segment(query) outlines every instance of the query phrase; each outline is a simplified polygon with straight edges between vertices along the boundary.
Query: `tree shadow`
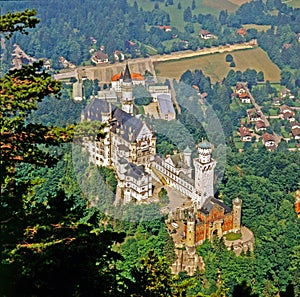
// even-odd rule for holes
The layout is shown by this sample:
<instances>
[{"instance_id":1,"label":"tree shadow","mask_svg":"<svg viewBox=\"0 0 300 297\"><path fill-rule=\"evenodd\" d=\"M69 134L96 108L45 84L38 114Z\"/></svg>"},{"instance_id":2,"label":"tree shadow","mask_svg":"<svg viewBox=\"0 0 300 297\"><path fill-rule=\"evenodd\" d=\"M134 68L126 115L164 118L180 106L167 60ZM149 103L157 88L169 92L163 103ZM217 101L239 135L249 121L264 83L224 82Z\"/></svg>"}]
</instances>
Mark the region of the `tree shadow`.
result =
<instances>
[{"instance_id":1,"label":"tree shadow","mask_svg":"<svg viewBox=\"0 0 300 297\"><path fill-rule=\"evenodd\" d=\"M258 297L258 295L256 294L251 294L251 288L247 285L245 281L242 282L242 283L235 286L234 288L233 295L231 296L236 297Z\"/></svg>"}]
</instances>

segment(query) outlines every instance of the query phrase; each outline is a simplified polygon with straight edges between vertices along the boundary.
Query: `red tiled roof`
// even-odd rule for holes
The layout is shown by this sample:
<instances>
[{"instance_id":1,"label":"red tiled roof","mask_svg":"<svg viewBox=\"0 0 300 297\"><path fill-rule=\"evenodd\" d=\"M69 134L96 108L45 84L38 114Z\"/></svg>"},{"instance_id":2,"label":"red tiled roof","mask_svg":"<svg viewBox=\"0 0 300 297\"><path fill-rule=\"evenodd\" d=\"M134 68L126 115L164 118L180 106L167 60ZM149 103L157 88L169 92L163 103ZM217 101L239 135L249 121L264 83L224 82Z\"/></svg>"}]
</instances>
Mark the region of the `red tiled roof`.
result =
<instances>
[{"instance_id":1,"label":"red tiled roof","mask_svg":"<svg viewBox=\"0 0 300 297\"><path fill-rule=\"evenodd\" d=\"M292 108L286 105L282 105L281 107L280 105L280 112L283 113L285 111L287 111L293 113L295 112L291 109Z\"/></svg>"},{"instance_id":2,"label":"red tiled roof","mask_svg":"<svg viewBox=\"0 0 300 297\"><path fill-rule=\"evenodd\" d=\"M131 73L131 78L134 80L140 80L140 81L144 80L144 76L139 73ZM113 81L119 81L121 76L121 73L119 73L114 75L113 75L111 79Z\"/></svg>"},{"instance_id":3,"label":"red tiled roof","mask_svg":"<svg viewBox=\"0 0 300 297\"><path fill-rule=\"evenodd\" d=\"M296 129L292 129L292 134L294 137L299 136L300 136L300 128L294 128Z\"/></svg>"},{"instance_id":4,"label":"red tiled roof","mask_svg":"<svg viewBox=\"0 0 300 297\"><path fill-rule=\"evenodd\" d=\"M238 34L244 36L247 34L247 30L244 28L240 28L236 31L237 33Z\"/></svg>"},{"instance_id":5,"label":"red tiled roof","mask_svg":"<svg viewBox=\"0 0 300 297\"><path fill-rule=\"evenodd\" d=\"M244 85L242 84L237 84L236 86L236 90L243 89L245 89Z\"/></svg>"},{"instance_id":6,"label":"red tiled roof","mask_svg":"<svg viewBox=\"0 0 300 297\"><path fill-rule=\"evenodd\" d=\"M284 120L285 119L289 119L294 117L294 112L288 112L290 111L283 113Z\"/></svg>"},{"instance_id":7,"label":"red tiled roof","mask_svg":"<svg viewBox=\"0 0 300 297\"><path fill-rule=\"evenodd\" d=\"M104 60L108 58L108 55L102 52L103 51L99 51L95 53L94 56L96 59L100 60Z\"/></svg>"},{"instance_id":8,"label":"red tiled roof","mask_svg":"<svg viewBox=\"0 0 300 297\"><path fill-rule=\"evenodd\" d=\"M201 29L200 34L204 36L207 35L212 34L208 31L206 30L202 30Z\"/></svg>"},{"instance_id":9,"label":"red tiled roof","mask_svg":"<svg viewBox=\"0 0 300 297\"><path fill-rule=\"evenodd\" d=\"M273 135L268 133L264 133L262 136L263 140L265 141L263 142L274 141L274 136Z\"/></svg>"},{"instance_id":10,"label":"red tiled roof","mask_svg":"<svg viewBox=\"0 0 300 297\"><path fill-rule=\"evenodd\" d=\"M264 122L265 121L257 121L255 124L255 125L257 129L266 128L266 126Z\"/></svg>"},{"instance_id":11,"label":"red tiled roof","mask_svg":"<svg viewBox=\"0 0 300 297\"><path fill-rule=\"evenodd\" d=\"M249 136L251 136L251 134L248 128L244 126L243 126L239 128L239 131L242 137Z\"/></svg>"},{"instance_id":12,"label":"red tiled roof","mask_svg":"<svg viewBox=\"0 0 300 297\"><path fill-rule=\"evenodd\" d=\"M246 93L241 93L240 95L239 93L239 98L249 98L249 95Z\"/></svg>"}]
</instances>

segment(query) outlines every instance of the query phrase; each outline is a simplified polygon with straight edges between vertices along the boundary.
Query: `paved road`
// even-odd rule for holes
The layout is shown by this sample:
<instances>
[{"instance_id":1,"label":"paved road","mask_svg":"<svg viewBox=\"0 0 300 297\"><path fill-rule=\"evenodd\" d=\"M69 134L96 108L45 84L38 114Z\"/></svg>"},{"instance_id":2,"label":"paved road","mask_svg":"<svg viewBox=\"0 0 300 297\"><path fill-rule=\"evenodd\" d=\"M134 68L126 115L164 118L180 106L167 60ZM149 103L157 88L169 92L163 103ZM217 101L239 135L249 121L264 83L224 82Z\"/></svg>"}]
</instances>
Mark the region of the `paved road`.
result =
<instances>
[{"instance_id":1,"label":"paved road","mask_svg":"<svg viewBox=\"0 0 300 297\"><path fill-rule=\"evenodd\" d=\"M155 62L159 62L171 60L176 60L184 58L194 57L204 55L215 53L227 52L256 47L255 43L248 43L238 44L221 46L201 49L194 51L188 50L179 52L175 52L167 55L157 55L146 58L142 58L132 59L129 61L132 72L138 72L143 73L147 70L156 77L154 65ZM110 63L99 64L95 66L81 66L76 68L75 71L71 70L67 72L63 71L59 74L55 74L55 79L63 79L67 78L74 77L81 79L81 77L86 77L89 79L98 79L103 83L111 83L111 76L124 70L125 66L125 62L121 63L109 64ZM76 72L76 71L78 72L78 77Z\"/></svg>"}]
</instances>

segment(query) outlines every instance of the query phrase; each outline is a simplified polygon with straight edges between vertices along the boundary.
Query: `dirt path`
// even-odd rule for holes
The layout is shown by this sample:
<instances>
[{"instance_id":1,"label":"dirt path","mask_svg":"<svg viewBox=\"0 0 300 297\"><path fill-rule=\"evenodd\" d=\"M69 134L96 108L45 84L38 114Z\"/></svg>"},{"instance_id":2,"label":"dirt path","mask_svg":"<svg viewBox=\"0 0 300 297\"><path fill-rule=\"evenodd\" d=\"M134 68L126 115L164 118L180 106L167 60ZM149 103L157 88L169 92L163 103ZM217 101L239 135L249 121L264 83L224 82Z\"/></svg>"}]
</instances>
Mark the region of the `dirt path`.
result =
<instances>
[{"instance_id":1,"label":"dirt path","mask_svg":"<svg viewBox=\"0 0 300 297\"><path fill-rule=\"evenodd\" d=\"M251 42L247 43L238 44L219 46L215 47L200 49L196 51L187 50L185 51L179 52L175 52L168 55L154 56L153 55L153 60L155 60L155 62L159 62L172 60L176 60L185 58L189 58L198 56L211 54L215 53L219 53L228 52L239 50L250 49L256 46L256 42Z\"/></svg>"}]
</instances>

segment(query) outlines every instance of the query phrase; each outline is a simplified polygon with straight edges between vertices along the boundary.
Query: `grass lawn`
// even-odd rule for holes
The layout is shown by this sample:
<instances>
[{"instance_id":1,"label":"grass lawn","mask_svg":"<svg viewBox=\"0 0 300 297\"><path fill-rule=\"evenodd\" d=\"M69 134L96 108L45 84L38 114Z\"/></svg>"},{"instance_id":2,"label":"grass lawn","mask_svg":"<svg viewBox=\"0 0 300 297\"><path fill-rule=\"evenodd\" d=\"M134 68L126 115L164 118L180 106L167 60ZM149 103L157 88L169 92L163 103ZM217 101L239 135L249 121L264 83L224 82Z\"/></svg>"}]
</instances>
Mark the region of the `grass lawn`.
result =
<instances>
[{"instance_id":1,"label":"grass lawn","mask_svg":"<svg viewBox=\"0 0 300 297\"><path fill-rule=\"evenodd\" d=\"M294 103L295 107L300 107L300 101L298 100Z\"/></svg>"},{"instance_id":2,"label":"grass lawn","mask_svg":"<svg viewBox=\"0 0 300 297\"><path fill-rule=\"evenodd\" d=\"M235 145L235 147L238 149L243 149L244 147L244 143L240 141L238 143L236 140Z\"/></svg>"},{"instance_id":3,"label":"grass lawn","mask_svg":"<svg viewBox=\"0 0 300 297\"><path fill-rule=\"evenodd\" d=\"M153 55L157 54L157 50L153 47L149 45L144 45L146 48L149 55Z\"/></svg>"},{"instance_id":4,"label":"grass lawn","mask_svg":"<svg viewBox=\"0 0 300 297\"><path fill-rule=\"evenodd\" d=\"M204 73L206 75L210 76L213 83L224 78L231 69L244 71L248 68L252 69L256 69L256 71L263 71L265 79L271 82L278 82L280 79L280 69L273 63L272 63L265 51L260 48L256 48L252 49L231 52L230 53L233 57L237 67L230 68L228 63L225 62L225 58L228 53L222 53L210 54L181 60L162 62L156 63L155 68L161 76L179 79L184 72L189 69L193 71L196 69L201 69Z\"/></svg>"},{"instance_id":5,"label":"grass lawn","mask_svg":"<svg viewBox=\"0 0 300 297\"><path fill-rule=\"evenodd\" d=\"M277 116L279 111L279 109L275 109L271 108L269 110L270 116Z\"/></svg>"},{"instance_id":6,"label":"grass lawn","mask_svg":"<svg viewBox=\"0 0 300 297\"><path fill-rule=\"evenodd\" d=\"M260 32L262 31L266 31L271 28L271 25L262 25L250 24L246 24L242 26L246 29L258 29L256 30Z\"/></svg>"},{"instance_id":7,"label":"grass lawn","mask_svg":"<svg viewBox=\"0 0 300 297\"><path fill-rule=\"evenodd\" d=\"M240 239L242 235L241 233L229 233L225 235L224 235L226 239L227 240L232 241Z\"/></svg>"},{"instance_id":8,"label":"grass lawn","mask_svg":"<svg viewBox=\"0 0 300 297\"><path fill-rule=\"evenodd\" d=\"M220 10L226 10L229 12L234 12L238 8L240 4L247 2L241 0L237 1L221 0L196 0L196 8L192 12L193 15L204 14L212 14L218 17ZM177 7L179 0L174 0L174 5L165 6L164 2L159 2L159 8L167 12L170 16L170 25L177 28L182 31L184 30L185 23L183 19L183 13L186 8L192 4L192 0L186 1L182 0L180 1L181 5L180 11ZM144 11L153 11L155 3L149 0L136 0L139 8L143 8ZM133 5L135 0L128 0L129 5ZM235 2L242 2L240 3L233 3Z\"/></svg>"}]
</instances>

